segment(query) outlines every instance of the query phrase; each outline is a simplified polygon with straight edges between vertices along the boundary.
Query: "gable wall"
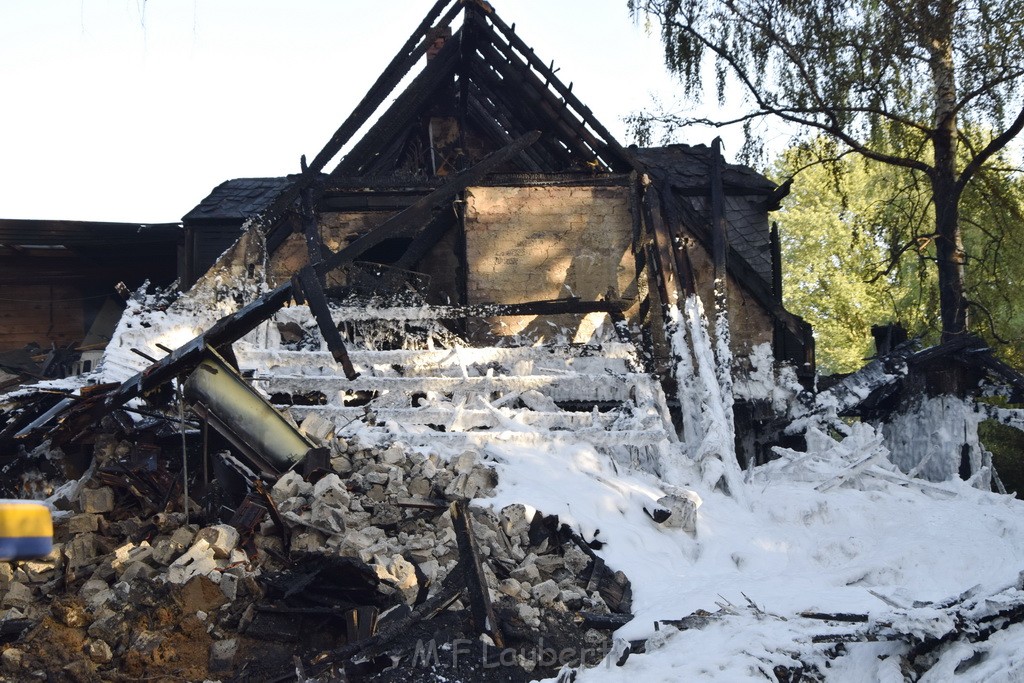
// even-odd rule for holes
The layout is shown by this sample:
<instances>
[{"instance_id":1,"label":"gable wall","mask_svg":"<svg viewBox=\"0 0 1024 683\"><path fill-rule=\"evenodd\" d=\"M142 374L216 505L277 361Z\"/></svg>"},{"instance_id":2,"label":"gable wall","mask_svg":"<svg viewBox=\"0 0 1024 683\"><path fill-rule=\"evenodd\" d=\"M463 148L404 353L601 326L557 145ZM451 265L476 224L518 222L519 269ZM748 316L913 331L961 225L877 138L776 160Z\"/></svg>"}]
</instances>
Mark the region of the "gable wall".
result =
<instances>
[{"instance_id":1,"label":"gable wall","mask_svg":"<svg viewBox=\"0 0 1024 683\"><path fill-rule=\"evenodd\" d=\"M469 303L515 303L577 296L586 301L601 300L610 289L619 297L636 301L634 261L631 251L632 222L628 187L528 186L524 187L473 187L467 193L466 221ZM501 318L502 326L492 330L497 334L550 334L550 327L530 316ZM574 316L563 316L555 323L573 330L575 342L588 342L595 328L605 316L595 313L584 320Z\"/></svg>"}]
</instances>

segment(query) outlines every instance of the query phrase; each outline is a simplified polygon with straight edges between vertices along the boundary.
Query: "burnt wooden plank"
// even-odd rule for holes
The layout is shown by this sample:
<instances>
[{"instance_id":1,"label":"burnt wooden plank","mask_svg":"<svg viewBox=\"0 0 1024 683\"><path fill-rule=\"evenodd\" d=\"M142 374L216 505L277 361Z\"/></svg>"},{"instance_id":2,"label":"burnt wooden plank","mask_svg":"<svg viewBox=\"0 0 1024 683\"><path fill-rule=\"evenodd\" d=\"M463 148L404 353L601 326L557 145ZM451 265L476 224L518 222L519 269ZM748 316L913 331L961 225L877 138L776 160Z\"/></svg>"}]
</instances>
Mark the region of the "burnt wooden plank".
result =
<instances>
[{"instance_id":1,"label":"burnt wooden plank","mask_svg":"<svg viewBox=\"0 0 1024 683\"><path fill-rule=\"evenodd\" d=\"M452 503L449 509L454 527L460 555L466 567L465 576L467 583L472 617L477 631L489 633L497 648L504 648L504 637L489 597L489 591L467 504L463 500Z\"/></svg>"},{"instance_id":2,"label":"burnt wooden plank","mask_svg":"<svg viewBox=\"0 0 1024 683\"><path fill-rule=\"evenodd\" d=\"M341 364L346 377L350 380L354 380L359 376L352 364L343 340L338 329L333 320L320 280L320 276L312 265L307 265L300 270L298 277L305 299L318 325L322 335L335 361Z\"/></svg>"},{"instance_id":3,"label":"burnt wooden plank","mask_svg":"<svg viewBox=\"0 0 1024 683\"><path fill-rule=\"evenodd\" d=\"M446 79L453 79L458 61L458 37L462 31L456 33L414 79L407 89L400 94L394 102L353 147L331 173L332 177L362 174L365 167L393 140L404 132L414 119L430 102L439 85Z\"/></svg>"},{"instance_id":4,"label":"burnt wooden plank","mask_svg":"<svg viewBox=\"0 0 1024 683\"><path fill-rule=\"evenodd\" d=\"M508 113L508 118L519 121L524 125L543 131L545 135L535 149L542 150L551 159L550 171L558 171L570 167L574 160L573 155L564 147L557 142L557 138L552 130L553 123L550 117L542 117L536 108L529 106L528 98L518 97L508 87L495 66L482 60L474 60L472 65L476 80L492 100L500 104Z\"/></svg>"},{"instance_id":5,"label":"burnt wooden plank","mask_svg":"<svg viewBox=\"0 0 1024 683\"><path fill-rule=\"evenodd\" d=\"M587 146L588 135L596 147L600 146L586 130L578 125L564 109L557 108L547 98L554 99L550 92L539 83L531 83L532 74L527 70L524 74L525 65L516 70L518 58L510 52L500 53L498 43L480 43L478 48L489 66L493 68L503 77L505 86L517 96L533 104L534 110L543 116L547 121L559 134L559 140L569 147L576 156L575 162L587 162L597 160L597 151Z\"/></svg>"},{"instance_id":6,"label":"burnt wooden plank","mask_svg":"<svg viewBox=\"0 0 1024 683\"><path fill-rule=\"evenodd\" d=\"M622 147L604 126L598 121L589 108L585 105L558 79L553 70L536 57L532 49L493 11L487 14L488 20L502 35L527 61L530 66L550 82L555 91L579 114L584 123L591 127L603 140L608 150L609 162L615 162L609 165L615 170L623 172L631 170L642 170L640 165L629 151Z\"/></svg>"},{"instance_id":7,"label":"burnt wooden plank","mask_svg":"<svg viewBox=\"0 0 1024 683\"><path fill-rule=\"evenodd\" d=\"M644 213L652 246L652 252L657 265L657 284L663 307L673 306L677 304L679 291L678 275L676 275L671 236L665 223L661 205L660 192L653 186L649 186L644 193L643 202ZM664 310L665 320L669 318L668 311Z\"/></svg>"},{"instance_id":8,"label":"burnt wooden plank","mask_svg":"<svg viewBox=\"0 0 1024 683\"><path fill-rule=\"evenodd\" d=\"M722 183L722 173L723 161L721 151L721 137L716 137L712 143L711 149L710 188L712 257L715 281L721 281L721 286L724 292L727 257L728 236L725 216L724 195Z\"/></svg>"}]
</instances>

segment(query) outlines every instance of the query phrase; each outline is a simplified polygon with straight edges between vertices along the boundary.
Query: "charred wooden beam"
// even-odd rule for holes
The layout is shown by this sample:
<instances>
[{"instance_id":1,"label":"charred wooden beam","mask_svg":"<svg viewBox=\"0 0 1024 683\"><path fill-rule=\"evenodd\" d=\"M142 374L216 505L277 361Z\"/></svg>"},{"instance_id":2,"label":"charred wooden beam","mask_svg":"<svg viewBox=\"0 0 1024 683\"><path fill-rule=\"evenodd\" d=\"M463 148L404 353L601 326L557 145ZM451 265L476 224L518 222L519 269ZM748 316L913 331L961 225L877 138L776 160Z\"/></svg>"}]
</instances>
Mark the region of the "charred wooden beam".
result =
<instances>
[{"instance_id":1,"label":"charred wooden beam","mask_svg":"<svg viewBox=\"0 0 1024 683\"><path fill-rule=\"evenodd\" d=\"M586 612L580 612L577 617L576 621L581 628L588 629L592 628L600 630L616 630L630 621L634 618L632 614L601 614Z\"/></svg>"},{"instance_id":2,"label":"charred wooden beam","mask_svg":"<svg viewBox=\"0 0 1024 683\"><path fill-rule=\"evenodd\" d=\"M683 224L673 202L667 202L662 201L660 205L665 214L664 218L669 236L671 240L674 262L682 291L687 297L696 294L696 280L689 252L689 240L683 229ZM659 194L659 199L663 198Z\"/></svg>"},{"instance_id":3,"label":"charred wooden beam","mask_svg":"<svg viewBox=\"0 0 1024 683\"><path fill-rule=\"evenodd\" d=\"M458 43L461 30L441 48L435 58L431 60L380 118L353 147L331 173L332 177L344 175L361 175L366 165L373 161L378 150L386 146L406 129L429 102L439 85L446 79L453 79L459 56Z\"/></svg>"},{"instance_id":4,"label":"charred wooden beam","mask_svg":"<svg viewBox=\"0 0 1024 683\"><path fill-rule=\"evenodd\" d=\"M71 405L60 424L49 434L56 444L76 437L100 416L120 407L130 400L196 368L206 355L208 348L218 348L236 341L273 315L291 299L296 290L289 281L257 298L237 311L220 319L210 328L112 390L82 399ZM406 232L426 222L434 205L452 197L469 185L476 182L496 167L538 138L540 133L533 132L491 155L390 219L368 235L313 267L319 275L352 260L383 240Z\"/></svg>"},{"instance_id":5,"label":"charred wooden beam","mask_svg":"<svg viewBox=\"0 0 1024 683\"><path fill-rule=\"evenodd\" d=\"M744 290L776 320L781 324L788 336L800 346L799 353L789 354L790 358L797 366L797 372L800 377L814 377L814 341L812 328L806 321L785 309L776 299L769 284L753 268L731 245L727 245L726 271L744 286ZM677 202L674 206L680 211L684 227L708 250L712 249L710 230L706 226L704 221L696 212ZM780 357L789 357L784 354L776 354Z\"/></svg>"},{"instance_id":6,"label":"charred wooden beam","mask_svg":"<svg viewBox=\"0 0 1024 683\"><path fill-rule=\"evenodd\" d=\"M438 0L421 23L371 87L368 92L341 126L292 185L278 196L275 200L261 215L259 220L266 229L275 224L283 213L291 206L301 191L310 185L327 164L365 123L429 47L427 35L435 20L453 0ZM461 9L460 3L456 3L439 22L438 26L448 26Z\"/></svg>"},{"instance_id":7,"label":"charred wooden beam","mask_svg":"<svg viewBox=\"0 0 1024 683\"><path fill-rule=\"evenodd\" d=\"M462 596L465 591L462 573L465 567L459 566L446 577L442 589L404 617L389 622L386 626L382 625L374 635L355 643L351 643L318 657L315 665L310 667L309 672L310 676L316 676L329 670L339 663L343 665L357 655L362 654L369 656L377 652L402 635L413 625L423 620L431 618L445 609Z\"/></svg>"},{"instance_id":8,"label":"charred wooden beam","mask_svg":"<svg viewBox=\"0 0 1024 683\"><path fill-rule=\"evenodd\" d=\"M509 112L509 116L546 133L537 148L544 151L551 159L550 167L552 170L570 167L574 161L574 157L567 148L560 144L553 128L555 124L550 117L541 117L537 108L528 106L527 98L516 97L500 74L495 65L474 59L472 65L476 80L488 89L493 99L500 103Z\"/></svg>"},{"instance_id":9,"label":"charred wooden beam","mask_svg":"<svg viewBox=\"0 0 1024 683\"><path fill-rule=\"evenodd\" d=\"M67 412L61 422L48 436L57 444L76 437L85 429L92 425L99 417L121 407L130 400L196 368L206 356L207 347L215 348L231 343L248 333L286 304L292 297L291 283L286 283L259 297L236 312L222 318L209 329L110 391L96 394L79 400Z\"/></svg>"},{"instance_id":10,"label":"charred wooden beam","mask_svg":"<svg viewBox=\"0 0 1024 683\"><path fill-rule=\"evenodd\" d=\"M725 291L728 237L725 213L725 202L722 179L723 160L721 150L721 138L716 136L711 145L710 186L712 259L716 284L716 289L720 286Z\"/></svg>"},{"instance_id":11,"label":"charred wooden beam","mask_svg":"<svg viewBox=\"0 0 1024 683\"><path fill-rule=\"evenodd\" d=\"M318 274L313 265L307 265L299 271L298 278L303 294L332 356L336 362L341 364L346 377L350 380L356 379L358 375L353 366L339 331L333 320L320 280L322 274Z\"/></svg>"},{"instance_id":12,"label":"charred wooden beam","mask_svg":"<svg viewBox=\"0 0 1024 683\"><path fill-rule=\"evenodd\" d=\"M772 261L772 293L776 302L781 305L783 302L783 291L781 243L778 223L774 220L771 225L770 238L770 242Z\"/></svg>"},{"instance_id":13,"label":"charred wooden beam","mask_svg":"<svg viewBox=\"0 0 1024 683\"><path fill-rule=\"evenodd\" d=\"M506 88L515 87L519 97L533 103L535 110L543 114L551 126L560 133L559 139L570 148L577 157L576 162L597 162L597 155L600 145L568 112L552 103L554 96L540 84L530 82L531 74L527 66L506 46L504 52L501 44L496 41L489 43L481 43L478 48L489 66L495 69L503 77ZM588 142L598 149L587 147Z\"/></svg>"},{"instance_id":14,"label":"charred wooden beam","mask_svg":"<svg viewBox=\"0 0 1024 683\"><path fill-rule=\"evenodd\" d=\"M641 171L642 167L628 150L622 147L610 133L594 116L591 110L572 93L571 88L565 86L550 68L537 58L532 50L495 12L487 13L487 18L515 50L522 54L532 68L547 79L556 92L578 113L583 121L602 138L610 153L610 160L618 163L609 165L615 170L622 172L633 170Z\"/></svg>"},{"instance_id":15,"label":"charred wooden beam","mask_svg":"<svg viewBox=\"0 0 1024 683\"><path fill-rule=\"evenodd\" d=\"M301 215L303 232L306 242L309 263L317 263L323 259L323 247L320 235L312 188L305 188L301 195ZM324 284L321 279L321 287Z\"/></svg>"},{"instance_id":16,"label":"charred wooden beam","mask_svg":"<svg viewBox=\"0 0 1024 683\"><path fill-rule=\"evenodd\" d=\"M468 81L470 92L468 97L469 117L477 126L488 134L497 144L504 145L513 141L512 133L513 127L500 113L488 111L479 92L479 87ZM542 172L543 167L532 147L523 151L521 158L528 172L535 173Z\"/></svg>"},{"instance_id":17,"label":"charred wooden beam","mask_svg":"<svg viewBox=\"0 0 1024 683\"><path fill-rule=\"evenodd\" d=\"M498 621L490 601L488 585L484 573L480 554L467 504L463 500L452 503L449 509L454 528L461 559L466 568L465 574L471 607L471 613L476 629L482 633L488 633L498 648L504 648L504 638Z\"/></svg>"},{"instance_id":18,"label":"charred wooden beam","mask_svg":"<svg viewBox=\"0 0 1024 683\"><path fill-rule=\"evenodd\" d=\"M428 317L434 320L457 320L472 317L486 318L491 317L536 315L540 316L563 315L582 315L592 313L612 313L623 310L623 301L590 301L577 298L560 299L509 304L484 303L461 306L426 306L410 309L399 307L391 310L381 309L368 313L364 310L362 302L356 302L345 316L347 320L407 320Z\"/></svg>"},{"instance_id":19,"label":"charred wooden beam","mask_svg":"<svg viewBox=\"0 0 1024 683\"><path fill-rule=\"evenodd\" d=\"M833 613L811 612L799 612L799 616L805 618L818 620L842 622L847 623L865 623L869 622L869 615L865 614L849 613Z\"/></svg>"},{"instance_id":20,"label":"charred wooden beam","mask_svg":"<svg viewBox=\"0 0 1024 683\"><path fill-rule=\"evenodd\" d=\"M660 195L655 187L649 186L644 193L643 202L644 214L655 258L657 262L657 284L663 307L669 307L677 304L679 292L679 283L676 270L672 239L664 220ZM670 319L668 308L663 311L665 322Z\"/></svg>"},{"instance_id":21,"label":"charred wooden beam","mask_svg":"<svg viewBox=\"0 0 1024 683\"><path fill-rule=\"evenodd\" d=\"M473 106L474 120L478 118L496 122L496 137L506 143L512 140L515 135L522 134L525 130L515 123L510 111L501 104L494 98L484 92L478 83L474 79L471 83L471 102ZM535 145L523 151L521 157L524 161L533 162L526 164L531 171L538 174L544 173L544 168L550 171L545 176L553 172L556 167L553 157Z\"/></svg>"},{"instance_id":22,"label":"charred wooden beam","mask_svg":"<svg viewBox=\"0 0 1024 683\"><path fill-rule=\"evenodd\" d=\"M414 138L419 131L417 126L411 125L396 136L382 153L373 158L365 167L364 174L368 176L386 176L396 172L402 162L403 155L408 147L410 139Z\"/></svg>"}]
</instances>

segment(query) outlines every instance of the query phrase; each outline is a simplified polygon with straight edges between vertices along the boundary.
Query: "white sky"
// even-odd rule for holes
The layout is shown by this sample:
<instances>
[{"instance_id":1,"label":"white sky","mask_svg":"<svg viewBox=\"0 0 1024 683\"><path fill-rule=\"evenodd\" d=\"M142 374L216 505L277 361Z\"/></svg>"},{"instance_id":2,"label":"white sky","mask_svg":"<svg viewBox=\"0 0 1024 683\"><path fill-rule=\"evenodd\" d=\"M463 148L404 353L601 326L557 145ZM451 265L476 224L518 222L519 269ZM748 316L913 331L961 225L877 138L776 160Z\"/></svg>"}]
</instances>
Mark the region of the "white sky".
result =
<instances>
[{"instance_id":1,"label":"white sky","mask_svg":"<svg viewBox=\"0 0 1024 683\"><path fill-rule=\"evenodd\" d=\"M434 0L291 0L5 0L0 5L0 217L156 222L175 222L225 179L249 176L275 176L298 171L300 155L315 156L426 14ZM630 19L625 0L494 0L494 7L546 63L554 60L560 76L623 144L629 142L623 117L650 105L653 93L668 101L678 88L663 67L661 41ZM728 158L739 152L740 138L723 133ZM685 143L709 143L715 131L688 134Z\"/></svg>"}]
</instances>

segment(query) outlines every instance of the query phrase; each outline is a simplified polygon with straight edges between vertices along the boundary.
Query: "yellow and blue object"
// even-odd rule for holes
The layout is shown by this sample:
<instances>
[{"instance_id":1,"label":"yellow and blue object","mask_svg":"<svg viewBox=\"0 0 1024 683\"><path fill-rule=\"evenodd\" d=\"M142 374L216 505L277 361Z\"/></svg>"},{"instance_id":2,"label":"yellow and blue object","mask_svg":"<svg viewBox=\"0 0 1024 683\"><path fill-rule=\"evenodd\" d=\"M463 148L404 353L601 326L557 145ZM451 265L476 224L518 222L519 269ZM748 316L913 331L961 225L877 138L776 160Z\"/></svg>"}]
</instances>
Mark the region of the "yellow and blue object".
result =
<instances>
[{"instance_id":1,"label":"yellow and blue object","mask_svg":"<svg viewBox=\"0 0 1024 683\"><path fill-rule=\"evenodd\" d=\"M0 561L35 559L49 555L53 546L53 524L50 510L45 504L34 501L12 500L0 499Z\"/></svg>"}]
</instances>

